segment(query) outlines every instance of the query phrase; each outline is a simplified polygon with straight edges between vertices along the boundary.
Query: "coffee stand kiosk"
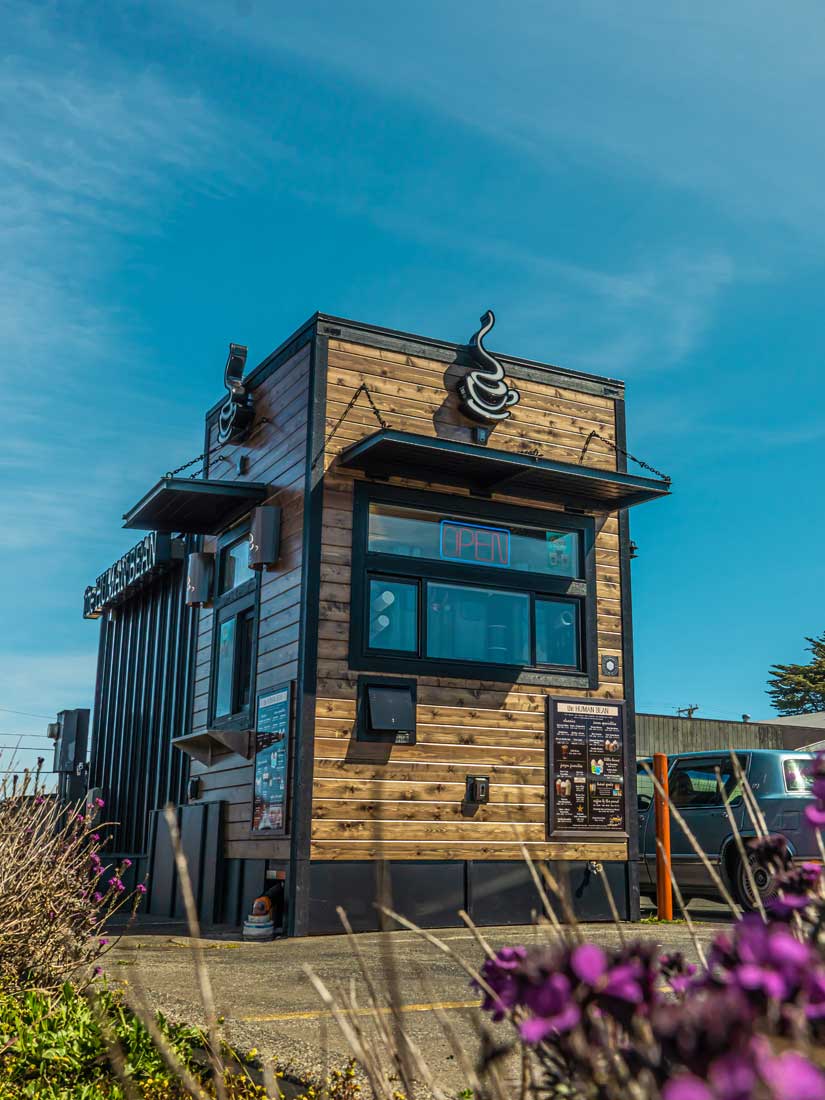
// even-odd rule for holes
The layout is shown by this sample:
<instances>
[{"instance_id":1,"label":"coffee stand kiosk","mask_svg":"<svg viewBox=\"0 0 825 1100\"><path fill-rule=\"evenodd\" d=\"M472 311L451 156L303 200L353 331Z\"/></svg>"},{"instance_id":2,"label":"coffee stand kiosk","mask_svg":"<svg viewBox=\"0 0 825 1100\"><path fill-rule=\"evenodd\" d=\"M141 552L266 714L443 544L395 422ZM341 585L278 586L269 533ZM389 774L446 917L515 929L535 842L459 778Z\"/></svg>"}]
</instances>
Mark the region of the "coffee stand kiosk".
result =
<instances>
[{"instance_id":1,"label":"coffee stand kiosk","mask_svg":"<svg viewBox=\"0 0 825 1100\"><path fill-rule=\"evenodd\" d=\"M145 533L140 546L86 590L86 614L102 621L90 772L119 823L114 846L150 876L150 912L169 915L182 911L161 806L175 804L203 920L238 924L254 897L278 880L286 882L286 932L297 935L338 930L337 905L345 907L355 928L375 928L376 869L388 868L395 908L427 926L455 923L462 907L480 924L527 922L538 903L522 853L566 871L574 906L584 918L609 915L598 864L604 866L621 913L637 915L635 777L629 508L669 494L668 478L627 471L623 383L492 352L485 346L495 320L489 311L468 344L454 344L318 314L258 366L245 373L246 349L231 344L224 380L228 392L207 414L202 469L168 473L125 515L125 526Z\"/></svg>"}]
</instances>

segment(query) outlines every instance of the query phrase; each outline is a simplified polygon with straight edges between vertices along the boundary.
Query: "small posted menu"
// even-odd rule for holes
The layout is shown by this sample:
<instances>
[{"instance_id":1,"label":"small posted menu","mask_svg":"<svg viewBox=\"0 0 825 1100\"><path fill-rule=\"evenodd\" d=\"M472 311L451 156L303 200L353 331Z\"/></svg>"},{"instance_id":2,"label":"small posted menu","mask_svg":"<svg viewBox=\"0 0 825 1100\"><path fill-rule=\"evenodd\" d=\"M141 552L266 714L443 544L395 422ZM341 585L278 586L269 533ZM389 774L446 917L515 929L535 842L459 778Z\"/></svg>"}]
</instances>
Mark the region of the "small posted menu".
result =
<instances>
[{"instance_id":1,"label":"small posted menu","mask_svg":"<svg viewBox=\"0 0 825 1100\"><path fill-rule=\"evenodd\" d=\"M594 830L623 830L625 824L624 803L623 705L613 703L593 703L550 699L550 728L552 740L553 782L553 831L585 829Z\"/></svg>"},{"instance_id":2,"label":"small posted menu","mask_svg":"<svg viewBox=\"0 0 825 1100\"><path fill-rule=\"evenodd\" d=\"M257 833L284 834L286 829L286 802L291 705L291 684L287 683L258 694L256 709L256 749L252 831Z\"/></svg>"}]
</instances>

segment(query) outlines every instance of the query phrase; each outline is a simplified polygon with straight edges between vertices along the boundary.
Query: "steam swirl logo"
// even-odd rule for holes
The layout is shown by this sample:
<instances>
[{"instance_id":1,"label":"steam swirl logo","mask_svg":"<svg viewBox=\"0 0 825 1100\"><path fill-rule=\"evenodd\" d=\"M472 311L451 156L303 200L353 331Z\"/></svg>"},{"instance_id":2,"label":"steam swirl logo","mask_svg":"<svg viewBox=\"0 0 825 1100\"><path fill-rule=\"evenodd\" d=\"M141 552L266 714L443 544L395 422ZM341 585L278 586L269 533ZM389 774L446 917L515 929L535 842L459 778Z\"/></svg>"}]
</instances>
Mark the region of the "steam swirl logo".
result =
<instances>
[{"instance_id":1,"label":"steam swirl logo","mask_svg":"<svg viewBox=\"0 0 825 1100\"><path fill-rule=\"evenodd\" d=\"M488 310L480 319L481 327L471 338L469 345L470 354L478 368L470 371L458 384L457 388L463 411L472 419L482 422L496 422L506 420L510 415L510 408L520 401L519 392L510 386L505 378L504 369L495 357L489 353L483 344L484 337L490 332L496 322L493 310Z\"/></svg>"}]
</instances>

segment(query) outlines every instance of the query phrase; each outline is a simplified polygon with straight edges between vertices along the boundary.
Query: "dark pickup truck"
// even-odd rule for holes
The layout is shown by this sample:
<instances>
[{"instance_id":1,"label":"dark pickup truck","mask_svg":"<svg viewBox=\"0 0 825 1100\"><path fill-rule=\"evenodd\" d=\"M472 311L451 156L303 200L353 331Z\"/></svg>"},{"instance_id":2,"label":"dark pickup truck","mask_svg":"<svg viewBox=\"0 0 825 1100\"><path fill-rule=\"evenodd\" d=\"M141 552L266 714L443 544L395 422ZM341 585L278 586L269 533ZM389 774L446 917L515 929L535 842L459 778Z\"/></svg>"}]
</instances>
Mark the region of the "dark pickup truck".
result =
<instances>
[{"instance_id":1,"label":"dark pickup truck","mask_svg":"<svg viewBox=\"0 0 825 1100\"><path fill-rule=\"evenodd\" d=\"M722 780L737 826L744 838L757 835L748 814L729 752L694 752L668 756L669 796L686 824L739 903L748 911L754 907L752 890L740 859L714 771L719 767ZM777 750L736 751L737 756L763 814L769 832L785 836L793 859L822 862L815 834L803 811L811 801L811 780L805 772L812 754ZM681 826L671 817L671 855L674 875L686 901L694 897L719 898L716 887ZM640 765L637 776L641 894L656 897L656 844L653 782ZM761 866L752 864L756 886L764 901L776 892L774 876Z\"/></svg>"}]
</instances>

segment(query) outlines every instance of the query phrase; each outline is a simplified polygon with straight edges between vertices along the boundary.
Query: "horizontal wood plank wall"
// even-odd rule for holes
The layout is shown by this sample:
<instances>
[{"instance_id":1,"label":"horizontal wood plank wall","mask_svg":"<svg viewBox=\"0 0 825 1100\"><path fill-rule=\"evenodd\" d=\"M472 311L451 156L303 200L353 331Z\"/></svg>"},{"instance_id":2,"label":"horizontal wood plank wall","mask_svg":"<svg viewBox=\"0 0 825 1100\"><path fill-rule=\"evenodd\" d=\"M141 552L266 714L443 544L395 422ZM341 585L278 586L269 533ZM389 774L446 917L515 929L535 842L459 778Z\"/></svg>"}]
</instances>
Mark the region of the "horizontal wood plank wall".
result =
<instances>
[{"instance_id":1,"label":"horizontal wood plank wall","mask_svg":"<svg viewBox=\"0 0 825 1100\"><path fill-rule=\"evenodd\" d=\"M341 450L379 428L375 417L362 397L327 446L323 521L311 857L316 860L399 859L519 859L523 841L538 859L625 859L627 847L601 842L547 843L545 833L545 697L549 690L524 684L418 677L417 745L390 747L352 741L357 673L348 669L353 477L335 469L334 458ZM472 431L458 409L454 385L465 369L433 360L330 339L327 392L327 431L331 430L360 383L366 382L388 427L470 443ZM538 448L544 457L578 463L587 434L594 430L607 439L615 439L614 399L518 378L521 400L506 423L495 427L490 446L517 452ZM615 515L598 517L596 542L599 652L622 656L618 523ZM466 775L476 772L491 776L490 801L470 818L461 815ZM613 450L596 439L588 450L586 465L616 469ZM604 679L597 691L561 694L621 698L621 681ZM494 499L536 507L533 501L498 494ZM454 487L427 484L429 488L461 495ZM421 487L421 483L394 479L393 483Z\"/></svg>"},{"instance_id":2,"label":"horizontal wood plank wall","mask_svg":"<svg viewBox=\"0 0 825 1100\"><path fill-rule=\"evenodd\" d=\"M297 678L302 562L302 541L308 405L309 351L308 343L262 382L255 392L255 425L246 443L223 448L211 461L209 476L225 480L246 480L271 484L273 494L266 503L279 504L282 509L281 555L277 569L262 571L257 646L256 691ZM250 838L254 763L236 754L225 754L209 767L193 761L192 773L200 776L203 801L226 801L224 824L226 858L288 858L288 841ZM214 613L208 609L201 612L195 678L194 731L207 727ZM250 466L241 479L237 472L237 458L247 454ZM213 424L209 434L209 448L215 445L217 428Z\"/></svg>"}]
</instances>

